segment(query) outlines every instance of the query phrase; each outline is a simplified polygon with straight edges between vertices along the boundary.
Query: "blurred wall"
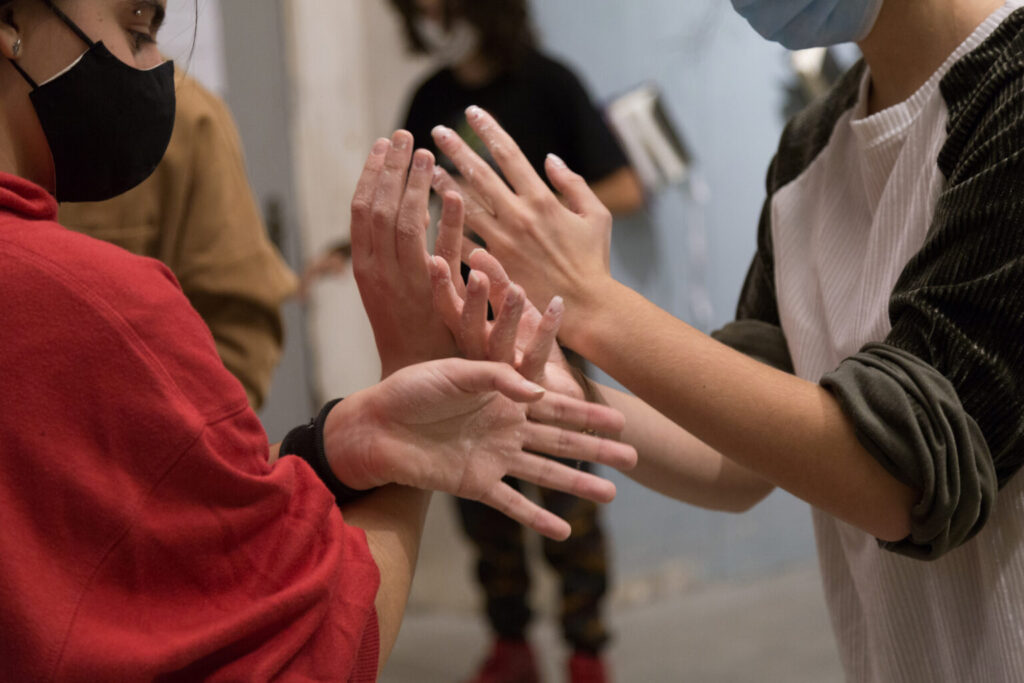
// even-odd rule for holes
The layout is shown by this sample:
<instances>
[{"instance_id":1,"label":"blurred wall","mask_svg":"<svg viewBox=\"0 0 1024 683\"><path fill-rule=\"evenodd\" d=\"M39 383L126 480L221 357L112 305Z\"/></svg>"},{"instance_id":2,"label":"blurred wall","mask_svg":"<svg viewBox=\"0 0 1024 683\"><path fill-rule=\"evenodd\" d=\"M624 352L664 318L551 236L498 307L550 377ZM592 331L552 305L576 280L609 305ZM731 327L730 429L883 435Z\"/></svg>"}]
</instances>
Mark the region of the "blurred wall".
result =
<instances>
[{"instance_id":1,"label":"blurred wall","mask_svg":"<svg viewBox=\"0 0 1024 683\"><path fill-rule=\"evenodd\" d=\"M290 127L304 241L304 255L308 259L349 234L349 203L363 164L374 139L390 135L398 119L397 113L408 87L422 66L405 58L403 46L383 0L350 0L330 4L319 0L286 0L282 1L287 61L291 82L290 100L294 109ZM315 388L322 398L349 394L378 381L380 369L371 332L352 276L324 281L315 289L308 314L315 358Z\"/></svg>"},{"instance_id":2,"label":"blurred wall","mask_svg":"<svg viewBox=\"0 0 1024 683\"><path fill-rule=\"evenodd\" d=\"M743 278L755 249L757 221L764 195L764 177L780 133L783 84L788 77L786 52L756 35L725 0L588 0L584 16L578 0L533 1L534 17L545 47L579 71L597 99L606 99L643 82L653 81L663 90L668 110L682 130L712 195L703 215L708 238L707 287L713 308L712 328L731 320ZM606 515L616 550L617 575L624 580L664 577L682 581L755 575L810 561L815 556L808 506L784 493L776 493L746 516L735 516L704 511L670 501L645 490L625 478L616 476L620 494ZM616 222L613 234L613 273L683 320L693 321L689 303L688 226L701 218L699 209L677 189L655 197L646 215ZM634 352L644 353L641 339Z\"/></svg>"}]
</instances>

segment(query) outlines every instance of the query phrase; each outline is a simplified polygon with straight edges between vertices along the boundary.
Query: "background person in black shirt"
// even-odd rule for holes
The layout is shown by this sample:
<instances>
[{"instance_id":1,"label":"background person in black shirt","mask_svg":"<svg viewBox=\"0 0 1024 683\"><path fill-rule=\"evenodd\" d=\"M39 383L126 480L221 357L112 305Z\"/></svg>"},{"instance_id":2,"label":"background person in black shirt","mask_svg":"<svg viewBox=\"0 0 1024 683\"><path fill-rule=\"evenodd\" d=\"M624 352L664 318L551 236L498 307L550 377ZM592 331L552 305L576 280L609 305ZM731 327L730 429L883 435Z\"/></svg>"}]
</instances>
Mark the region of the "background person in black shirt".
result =
<instances>
[{"instance_id":1,"label":"background person in black shirt","mask_svg":"<svg viewBox=\"0 0 1024 683\"><path fill-rule=\"evenodd\" d=\"M402 16L411 50L431 54L442 66L413 93L404 127L412 133L417 144L431 150L439 160L449 161L436 150L430 131L440 123L458 131L475 150L489 160L486 147L465 123L464 108L476 103L500 118L540 174L547 154L555 153L577 168L612 213L630 213L643 205L642 187L616 140L578 78L569 69L536 50L526 0L390 0ZM462 525L478 550L478 576L486 594L486 612L497 639L472 683L536 681L538 673L524 633L529 621L527 561L521 530L479 504L458 500ZM544 542L544 554L562 579L563 599L561 614L564 634L574 652L569 663L570 681L608 681L600 653L609 638L599 612L607 584L607 548L594 503L553 491L540 490L544 506L571 521L573 536L565 543ZM445 168L458 177L453 165Z\"/></svg>"}]
</instances>

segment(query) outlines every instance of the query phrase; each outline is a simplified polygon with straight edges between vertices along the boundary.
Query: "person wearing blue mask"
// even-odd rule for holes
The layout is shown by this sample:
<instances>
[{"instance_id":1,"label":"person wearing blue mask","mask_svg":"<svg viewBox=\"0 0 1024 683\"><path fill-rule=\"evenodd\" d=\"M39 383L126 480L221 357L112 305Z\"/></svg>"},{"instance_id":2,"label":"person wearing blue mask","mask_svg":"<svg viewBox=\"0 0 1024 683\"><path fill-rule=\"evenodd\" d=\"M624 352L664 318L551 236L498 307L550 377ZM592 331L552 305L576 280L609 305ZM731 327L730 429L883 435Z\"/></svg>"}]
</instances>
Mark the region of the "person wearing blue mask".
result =
<instances>
[{"instance_id":1,"label":"person wearing blue mask","mask_svg":"<svg viewBox=\"0 0 1024 683\"><path fill-rule=\"evenodd\" d=\"M434 138L483 202L467 209L466 223L488 243L468 261L488 275L496 304L513 279L537 304L562 295L566 308L560 340L629 388L635 397L597 386L598 393L628 416L624 438L641 453L635 479L678 500L715 509L745 512L778 486L811 503L825 591L847 681L1019 681L1024 671L1024 651L1019 647L1024 612L1024 363L1024 87L1024 2L1011 0L733 0L734 7L761 35L795 49L857 40L864 56L831 91L788 122L771 165L754 258L732 323L707 337L614 280L607 270L611 217L582 179L555 155L547 159L545 172L568 206L549 190L493 117L477 107L467 109L467 122L493 152L511 189L447 127L434 130ZM448 274L453 265L434 259L435 303L461 339L474 337L458 313L465 307ZM456 193L458 185L441 174L435 188Z\"/></svg>"},{"instance_id":2,"label":"person wearing blue mask","mask_svg":"<svg viewBox=\"0 0 1024 683\"><path fill-rule=\"evenodd\" d=\"M431 489L484 501L552 538L568 537L570 525L501 483L507 474L602 502L614 496L613 484L533 453L629 466L637 457L630 447L579 432L594 422L609 433L621 429L621 414L539 388L507 365L457 359L454 339L428 305L410 328L399 324L406 309L371 293L365 298L387 375L378 385L326 405L317 417L271 446L242 386L220 362L213 338L166 266L64 228L56 221L58 201L103 201L142 183L163 157L176 118L173 68L156 50L156 35L166 10L166 0L0 0L0 379L0 432L4 447L0 463L0 664L4 680L373 681L398 635ZM409 134L376 141L353 203L353 246L361 274L373 243L373 292L392 291L408 272L428 276L425 240L404 238L426 213L434 161L427 152L414 156ZM545 360L558 326L557 304L528 358ZM515 331L519 315L505 315L494 326Z\"/></svg>"}]
</instances>

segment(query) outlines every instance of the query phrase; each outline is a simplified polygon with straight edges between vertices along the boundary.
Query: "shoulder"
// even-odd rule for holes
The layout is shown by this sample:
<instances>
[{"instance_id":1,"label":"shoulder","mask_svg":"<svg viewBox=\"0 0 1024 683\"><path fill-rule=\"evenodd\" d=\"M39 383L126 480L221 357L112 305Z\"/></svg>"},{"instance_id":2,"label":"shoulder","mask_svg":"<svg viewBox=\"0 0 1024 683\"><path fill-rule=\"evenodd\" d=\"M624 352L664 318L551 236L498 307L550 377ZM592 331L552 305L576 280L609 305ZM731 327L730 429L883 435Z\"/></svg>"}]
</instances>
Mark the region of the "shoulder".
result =
<instances>
[{"instance_id":1,"label":"shoulder","mask_svg":"<svg viewBox=\"0 0 1024 683\"><path fill-rule=\"evenodd\" d=\"M2 319L13 322L41 344L62 350L57 355L41 352L30 356L30 366L42 363L76 372L79 364L93 364L118 368L103 385L112 391L116 379L136 393L141 385L151 393L158 391L171 395L209 419L246 400L244 391L226 375L209 331L182 292L173 274L165 265L153 259L136 256L116 246L67 229L56 223L36 222L23 229L5 230L0 242L0 257L4 264L0 277Z\"/></svg>"},{"instance_id":2,"label":"shoulder","mask_svg":"<svg viewBox=\"0 0 1024 683\"><path fill-rule=\"evenodd\" d=\"M940 166L947 178L955 183L957 176L970 176L975 162L983 162L994 154L1015 151L1024 143L1024 8L1014 12L977 48L957 62L943 78L940 87L949 112L948 139L939 157Z\"/></svg>"}]
</instances>

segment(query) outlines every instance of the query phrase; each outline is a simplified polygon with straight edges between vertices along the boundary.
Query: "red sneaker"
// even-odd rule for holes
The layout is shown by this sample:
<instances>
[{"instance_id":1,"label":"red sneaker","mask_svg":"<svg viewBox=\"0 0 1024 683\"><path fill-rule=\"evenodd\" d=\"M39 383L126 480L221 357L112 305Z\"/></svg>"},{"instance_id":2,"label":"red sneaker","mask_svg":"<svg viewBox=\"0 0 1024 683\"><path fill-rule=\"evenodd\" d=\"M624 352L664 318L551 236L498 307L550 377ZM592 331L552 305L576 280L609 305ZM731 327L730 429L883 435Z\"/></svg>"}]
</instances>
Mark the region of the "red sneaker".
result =
<instances>
[{"instance_id":1,"label":"red sneaker","mask_svg":"<svg viewBox=\"0 0 1024 683\"><path fill-rule=\"evenodd\" d=\"M468 680L467 683L539 683L540 679L532 650L526 640L497 639L488 657L477 674Z\"/></svg>"},{"instance_id":2,"label":"red sneaker","mask_svg":"<svg viewBox=\"0 0 1024 683\"><path fill-rule=\"evenodd\" d=\"M607 674L603 658L597 655L576 651L569 660L569 679L571 683L608 683L610 679Z\"/></svg>"}]
</instances>

